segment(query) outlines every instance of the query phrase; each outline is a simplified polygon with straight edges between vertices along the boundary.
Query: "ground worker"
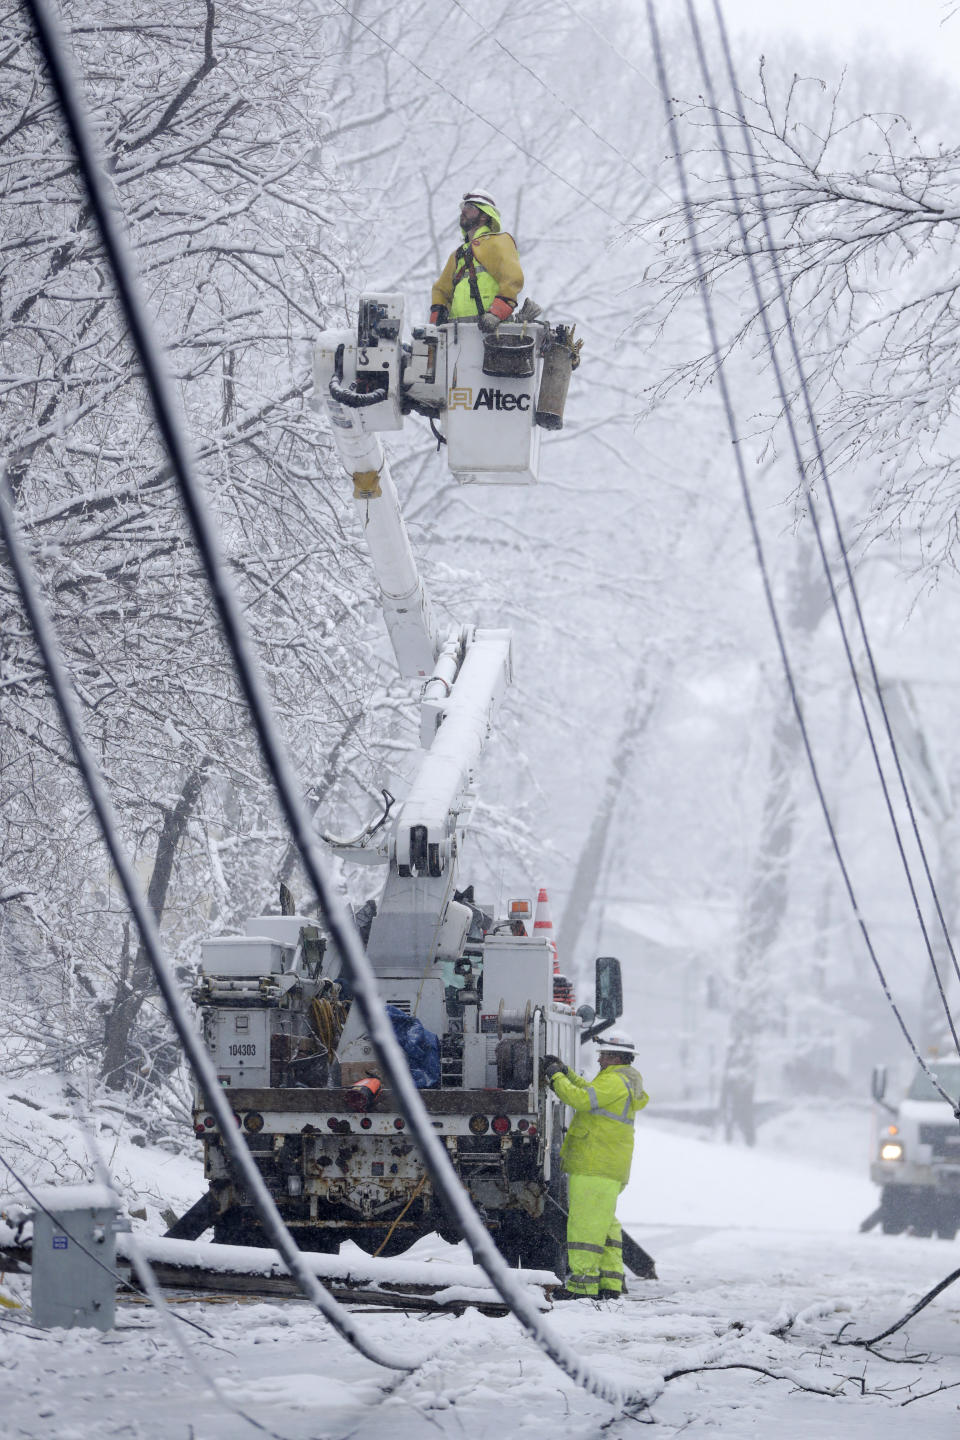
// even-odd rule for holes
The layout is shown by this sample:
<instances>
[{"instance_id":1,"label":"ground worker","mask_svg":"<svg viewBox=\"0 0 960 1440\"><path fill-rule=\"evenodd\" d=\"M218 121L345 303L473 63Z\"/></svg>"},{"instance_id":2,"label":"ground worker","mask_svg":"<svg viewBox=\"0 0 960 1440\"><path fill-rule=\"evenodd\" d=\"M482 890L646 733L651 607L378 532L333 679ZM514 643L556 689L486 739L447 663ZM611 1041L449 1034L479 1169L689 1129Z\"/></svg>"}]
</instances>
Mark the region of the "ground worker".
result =
<instances>
[{"instance_id":1,"label":"ground worker","mask_svg":"<svg viewBox=\"0 0 960 1440\"><path fill-rule=\"evenodd\" d=\"M514 238L501 230L500 214L492 197L486 191L474 190L464 194L460 212L460 225L464 241L450 256L431 293L431 323L440 324L449 319L476 319L484 330L491 331L512 314L524 279Z\"/></svg>"},{"instance_id":2,"label":"ground worker","mask_svg":"<svg viewBox=\"0 0 960 1440\"><path fill-rule=\"evenodd\" d=\"M569 1179L569 1203L567 1233L568 1273L564 1288L553 1292L553 1299L593 1298L610 1299L623 1293L622 1234L615 1212L618 1197L629 1177L634 1143L634 1118L648 1102L640 1073L631 1067L635 1051L633 1040L622 1031L610 1030L597 1039L600 1070L591 1082L583 1079L552 1054L544 1057L543 1075L558 1097L576 1112L561 1149L561 1164Z\"/></svg>"}]
</instances>

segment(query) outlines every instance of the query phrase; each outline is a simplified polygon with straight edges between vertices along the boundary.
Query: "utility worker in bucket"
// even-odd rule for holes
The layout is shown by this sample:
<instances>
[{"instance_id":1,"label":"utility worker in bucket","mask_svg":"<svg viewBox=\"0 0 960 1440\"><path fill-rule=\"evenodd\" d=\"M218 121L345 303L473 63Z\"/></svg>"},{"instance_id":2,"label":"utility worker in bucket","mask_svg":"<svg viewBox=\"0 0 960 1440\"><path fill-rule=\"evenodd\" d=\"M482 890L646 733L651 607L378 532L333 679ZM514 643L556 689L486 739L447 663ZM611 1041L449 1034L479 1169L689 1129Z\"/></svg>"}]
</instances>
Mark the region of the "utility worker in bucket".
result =
<instances>
[{"instance_id":1,"label":"utility worker in bucket","mask_svg":"<svg viewBox=\"0 0 960 1440\"><path fill-rule=\"evenodd\" d=\"M477 319L482 330L492 331L513 313L524 278L515 242L508 233L502 232L500 214L492 197L481 189L464 194L460 212L460 226L464 241L450 256L432 291L430 322L437 325L454 319Z\"/></svg>"},{"instance_id":2,"label":"utility worker in bucket","mask_svg":"<svg viewBox=\"0 0 960 1440\"><path fill-rule=\"evenodd\" d=\"M591 1081L585 1080L552 1055L545 1055L543 1074L556 1095L576 1112L561 1149L561 1164L569 1179L569 1205L567 1231L568 1273L564 1289L553 1291L553 1299L593 1298L608 1299L621 1295L623 1288L622 1232L615 1213L618 1196L629 1179L634 1143L634 1116L649 1102L640 1073L632 1067L635 1049L632 1039L622 1031L609 1030L598 1039L600 1071Z\"/></svg>"}]
</instances>

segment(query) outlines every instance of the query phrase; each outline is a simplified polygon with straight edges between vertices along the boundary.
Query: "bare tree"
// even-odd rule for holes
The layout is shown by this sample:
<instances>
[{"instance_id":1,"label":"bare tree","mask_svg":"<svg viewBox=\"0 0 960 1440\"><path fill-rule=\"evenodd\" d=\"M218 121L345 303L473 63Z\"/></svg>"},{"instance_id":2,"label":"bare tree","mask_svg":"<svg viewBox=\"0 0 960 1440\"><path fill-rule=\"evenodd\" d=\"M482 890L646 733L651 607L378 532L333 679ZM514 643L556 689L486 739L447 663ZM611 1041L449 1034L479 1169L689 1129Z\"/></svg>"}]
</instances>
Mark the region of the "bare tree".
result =
<instances>
[{"instance_id":1,"label":"bare tree","mask_svg":"<svg viewBox=\"0 0 960 1440\"><path fill-rule=\"evenodd\" d=\"M797 337L827 461L838 473L871 464L880 474L871 499L876 527L917 526L922 532L925 564L935 565L955 558L959 449L955 413L959 379L954 342L958 301L954 257L960 213L960 149L923 140L904 116L851 110L842 83L830 90L823 81L793 76L781 85L762 61L757 95L740 95L750 128L748 148L733 106L715 115L699 102L682 106L688 159L698 175L693 210L711 289L724 298L725 358L738 353L763 355L761 320L772 325L802 428L805 408L785 336L781 283ZM677 207L650 221L644 233L662 252L647 274L645 323L662 326L698 288L692 258L682 240L685 218ZM660 375L654 396L707 381L713 358L702 350ZM736 177L732 190L726 179L713 131L718 121ZM748 280L747 253L759 272L763 303L757 304ZM772 405L764 422L773 434L780 407Z\"/></svg>"},{"instance_id":2,"label":"bare tree","mask_svg":"<svg viewBox=\"0 0 960 1440\"><path fill-rule=\"evenodd\" d=\"M276 17L190 0L162 9L146 0L120 10L106 0L66 10L78 71L183 400L227 553L290 742L307 776L325 774L327 746L345 733L352 757L363 752L366 730L356 722L358 678L368 663L360 549L342 528L343 503L326 478L328 454L308 407L310 340L342 310L346 248L336 229L347 192L325 138L320 102L327 63L321 16L304 4ZM224 923L250 904L249 888L217 885L218 847L231 834L267 876L282 854L282 841L190 550L138 375L117 320L110 281L23 15L9 9L0 59L0 200L5 221L0 259L0 354L4 360L2 461L17 502L20 524L43 579L81 701L135 851L142 856L153 909L185 953L215 891ZM143 966L124 949L109 887L8 576L0 568L0 680L5 722L0 748L0 872L37 893L26 930L81 970L105 1008L105 1074L122 1084L131 1032L145 995ZM65 839L51 850L48 837L58 826Z\"/></svg>"}]
</instances>

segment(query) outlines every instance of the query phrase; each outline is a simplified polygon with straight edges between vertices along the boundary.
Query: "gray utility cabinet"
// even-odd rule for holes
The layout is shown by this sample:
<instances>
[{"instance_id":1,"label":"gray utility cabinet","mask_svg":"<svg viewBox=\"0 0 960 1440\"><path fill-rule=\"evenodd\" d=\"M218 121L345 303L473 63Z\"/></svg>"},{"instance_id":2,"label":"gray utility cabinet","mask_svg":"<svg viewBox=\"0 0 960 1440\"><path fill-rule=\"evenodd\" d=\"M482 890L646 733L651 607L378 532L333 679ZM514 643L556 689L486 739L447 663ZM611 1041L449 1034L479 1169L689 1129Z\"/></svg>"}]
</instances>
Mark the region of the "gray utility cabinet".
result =
<instances>
[{"instance_id":1,"label":"gray utility cabinet","mask_svg":"<svg viewBox=\"0 0 960 1440\"><path fill-rule=\"evenodd\" d=\"M114 1328L116 1279L116 1232L130 1225L118 1217L121 1200L104 1184L45 1187L34 1192L32 1259L32 1309L34 1323L42 1327L93 1327L104 1331Z\"/></svg>"}]
</instances>

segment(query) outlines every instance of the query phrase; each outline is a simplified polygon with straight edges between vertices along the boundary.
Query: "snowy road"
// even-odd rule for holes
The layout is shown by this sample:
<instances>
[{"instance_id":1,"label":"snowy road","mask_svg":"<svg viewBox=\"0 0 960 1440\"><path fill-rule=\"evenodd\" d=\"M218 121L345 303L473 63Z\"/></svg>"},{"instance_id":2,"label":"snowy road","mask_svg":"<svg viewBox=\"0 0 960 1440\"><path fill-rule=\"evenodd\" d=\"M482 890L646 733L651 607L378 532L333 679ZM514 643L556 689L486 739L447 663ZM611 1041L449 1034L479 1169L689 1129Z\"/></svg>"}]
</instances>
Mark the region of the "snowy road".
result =
<instances>
[{"instance_id":1,"label":"snowy road","mask_svg":"<svg viewBox=\"0 0 960 1440\"><path fill-rule=\"evenodd\" d=\"M881 1331L960 1261L960 1246L856 1231L876 1197L853 1157L846 1167L814 1164L786 1154L728 1148L648 1124L637 1147L644 1164L623 1200L622 1214L658 1262L659 1282L633 1285L635 1297L604 1308L581 1302L555 1306L551 1322L592 1364L651 1397L650 1414L664 1436L794 1440L842 1435L857 1440L955 1437L960 1423L960 1285L948 1291L883 1347L889 1362L836 1341ZM365 1327L392 1349L400 1341L424 1358L411 1376L384 1371L357 1356L301 1301L236 1303L176 1307L212 1331L212 1340L180 1325L195 1360L217 1379L227 1399L274 1434L292 1440L411 1440L428 1435L500 1440L506 1437L618 1437L636 1434L637 1420L619 1416L572 1385L532 1346L511 1318L365 1314ZM230 1440L259 1433L203 1389L150 1309L125 1304L115 1332L39 1332L26 1327L24 1312L0 1311L1 1436L69 1440ZM424 1249L466 1259L437 1240ZM23 1283L7 1281L4 1290L27 1298ZM665 1381L665 1376L688 1367L701 1372Z\"/></svg>"}]
</instances>

